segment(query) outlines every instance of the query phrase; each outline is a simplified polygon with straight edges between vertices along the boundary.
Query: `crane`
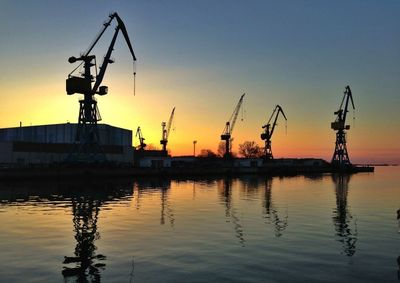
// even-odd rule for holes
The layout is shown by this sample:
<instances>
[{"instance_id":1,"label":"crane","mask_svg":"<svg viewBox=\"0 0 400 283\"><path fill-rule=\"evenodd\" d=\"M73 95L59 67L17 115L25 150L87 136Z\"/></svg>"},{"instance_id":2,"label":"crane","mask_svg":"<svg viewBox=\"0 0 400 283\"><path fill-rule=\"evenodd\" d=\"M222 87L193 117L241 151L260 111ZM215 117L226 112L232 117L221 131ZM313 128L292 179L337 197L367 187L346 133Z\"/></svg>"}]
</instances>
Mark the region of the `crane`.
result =
<instances>
[{"instance_id":1,"label":"crane","mask_svg":"<svg viewBox=\"0 0 400 283\"><path fill-rule=\"evenodd\" d=\"M145 139L143 136L142 132L140 127L138 127L136 132L135 137L138 137L139 139L140 145L138 146L138 150L145 150L146 144L144 141Z\"/></svg>"},{"instance_id":2,"label":"crane","mask_svg":"<svg viewBox=\"0 0 400 283\"><path fill-rule=\"evenodd\" d=\"M122 20L117 13L112 13L95 39L84 54L78 57L71 56L68 60L69 63L81 62L68 76L66 83L66 90L68 95L79 93L84 95L83 99L79 100L80 106L77 132L75 142L78 146L75 153L75 160L88 159L91 161L100 159L105 161L105 156L102 152L99 142L99 134L97 126L97 122L101 119L94 94L105 95L108 93L108 86L100 86L103 80L108 64L114 63L111 56L119 31L123 34L131 54L134 62L137 60L133 50L126 28ZM113 20L116 19L117 25L110 44L101 66L97 70L96 56L90 53ZM72 75L83 63L83 72L78 76ZM91 68L95 66L96 76L91 75ZM137 73L134 71L134 78Z\"/></svg>"},{"instance_id":3,"label":"crane","mask_svg":"<svg viewBox=\"0 0 400 283\"><path fill-rule=\"evenodd\" d=\"M231 137L237 118L239 112L244 99L245 93L240 97L240 98L229 120L226 124L224 129L221 135L221 140L226 142L225 143L225 152L224 157L227 158L231 157L231 143L232 139Z\"/></svg>"},{"instance_id":4,"label":"crane","mask_svg":"<svg viewBox=\"0 0 400 283\"><path fill-rule=\"evenodd\" d=\"M334 153L332 159L331 164L338 167L342 167L351 166L350 160L349 160L347 148L346 143L346 130L350 130L350 125L346 125L346 119L348 111L349 101L350 100L354 111L355 108L352 93L350 87L346 85L343 98L339 107L339 110L333 113L337 116L335 121L331 123L331 128L336 131L336 140Z\"/></svg>"},{"instance_id":5,"label":"crane","mask_svg":"<svg viewBox=\"0 0 400 283\"><path fill-rule=\"evenodd\" d=\"M265 150L264 148L265 154L265 160L269 160L273 159L273 156L271 146L271 139L274 132L275 127L277 124L279 113L283 113L282 114L286 121L287 121L287 119L285 115L281 106L277 105L276 105L266 125L265 125L261 127L265 130L264 131L261 135L261 139L266 141L265 142ZM274 121L272 124L272 129L271 126L271 122L274 116L275 115Z\"/></svg>"},{"instance_id":6,"label":"crane","mask_svg":"<svg viewBox=\"0 0 400 283\"><path fill-rule=\"evenodd\" d=\"M161 124L162 128L162 140L161 138L160 143L162 146L162 150L165 151L166 151L166 147L168 142L168 139L172 123L174 117L175 107L174 107L171 113L170 117L168 121L168 125L166 122L162 122Z\"/></svg>"}]
</instances>

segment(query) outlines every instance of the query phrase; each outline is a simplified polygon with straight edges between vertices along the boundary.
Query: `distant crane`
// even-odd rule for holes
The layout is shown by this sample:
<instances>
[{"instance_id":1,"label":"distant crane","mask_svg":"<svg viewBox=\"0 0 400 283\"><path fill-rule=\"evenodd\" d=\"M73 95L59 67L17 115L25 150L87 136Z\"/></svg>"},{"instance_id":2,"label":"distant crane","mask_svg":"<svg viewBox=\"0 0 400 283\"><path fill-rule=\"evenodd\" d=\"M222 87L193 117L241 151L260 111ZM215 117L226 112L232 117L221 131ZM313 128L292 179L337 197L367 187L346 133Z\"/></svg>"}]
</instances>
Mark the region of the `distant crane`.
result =
<instances>
[{"instance_id":1,"label":"distant crane","mask_svg":"<svg viewBox=\"0 0 400 283\"><path fill-rule=\"evenodd\" d=\"M226 124L224 129L221 135L221 140L225 141L225 152L224 157L227 158L231 157L231 143L232 139L231 137L237 118L239 112L244 99L245 93L240 97L240 98L229 120Z\"/></svg>"},{"instance_id":2,"label":"distant crane","mask_svg":"<svg viewBox=\"0 0 400 283\"><path fill-rule=\"evenodd\" d=\"M331 123L331 128L336 131L337 131L336 136L336 140L334 153L332 159L331 164L335 166L342 167L351 166L350 160L349 160L347 148L346 143L346 130L350 130L350 125L346 125L346 120L348 109L349 99L352 105L353 109L355 109L352 93L349 86L346 85L343 98L340 105L339 110L333 113L337 116L335 121Z\"/></svg>"},{"instance_id":3,"label":"distant crane","mask_svg":"<svg viewBox=\"0 0 400 283\"><path fill-rule=\"evenodd\" d=\"M161 138L160 143L162 146L162 150L165 151L166 151L166 147L168 142L168 138L169 136L172 123L174 117L175 107L174 107L171 113L170 117L168 121L168 125L166 122L162 122L161 124L162 128L162 140Z\"/></svg>"},{"instance_id":4,"label":"distant crane","mask_svg":"<svg viewBox=\"0 0 400 283\"><path fill-rule=\"evenodd\" d=\"M273 156L271 146L271 139L274 132L275 127L277 124L277 120L280 112L282 114L286 121L287 121L287 119L281 107L282 106L276 105L266 125L262 126L262 128L266 130L261 134L261 139L266 141L265 142L265 150L264 148L265 154L265 160L269 160L273 159ZM275 115L274 121L271 129L271 121L274 116Z\"/></svg>"},{"instance_id":5,"label":"distant crane","mask_svg":"<svg viewBox=\"0 0 400 283\"><path fill-rule=\"evenodd\" d=\"M135 137L138 137L139 139L140 145L138 146L138 150L145 150L146 144L144 141L145 139L143 136L142 132L140 127L138 127L136 132Z\"/></svg>"},{"instance_id":6,"label":"distant crane","mask_svg":"<svg viewBox=\"0 0 400 283\"><path fill-rule=\"evenodd\" d=\"M108 86L100 86L104 77L108 64L115 62L110 58L114 47L118 33L122 31L134 61L135 63L136 59L127 31L123 22L117 13L112 13L104 24L104 26L86 52L78 58L72 56L68 59L69 63L81 62L68 76L66 83L66 90L68 95L79 93L84 95L84 99L79 101L80 105L78 125L75 142L78 146L74 153L73 161L104 161L105 157L99 142L99 134L97 126L97 122L101 119L94 94L105 95L108 93ZM107 52L98 71L97 69L96 56L90 54L93 49L113 19L117 19L117 26ZM84 71L78 76L71 75L83 64ZM96 77L91 74L91 67L95 67ZM134 70L134 76L137 74Z\"/></svg>"}]
</instances>

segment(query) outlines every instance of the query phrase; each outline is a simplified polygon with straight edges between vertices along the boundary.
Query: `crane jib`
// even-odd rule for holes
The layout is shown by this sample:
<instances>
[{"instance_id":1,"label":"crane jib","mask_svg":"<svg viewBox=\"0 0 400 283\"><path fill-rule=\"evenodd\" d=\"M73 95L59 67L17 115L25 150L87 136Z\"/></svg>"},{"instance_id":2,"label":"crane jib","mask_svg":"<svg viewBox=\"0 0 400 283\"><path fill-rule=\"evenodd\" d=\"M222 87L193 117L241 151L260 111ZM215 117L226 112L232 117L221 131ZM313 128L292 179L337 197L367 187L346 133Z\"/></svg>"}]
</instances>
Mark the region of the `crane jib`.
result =
<instances>
[{"instance_id":1,"label":"crane jib","mask_svg":"<svg viewBox=\"0 0 400 283\"><path fill-rule=\"evenodd\" d=\"M96 94L103 95L107 94L109 88L100 86L103 80L108 64L113 62L110 59L119 31L121 30L123 34L131 54L134 62L137 60L125 26L122 20L117 13L114 13L109 16L109 20L103 24L105 25L84 54L78 58L72 57L69 58L69 62L73 63L77 61L82 61L84 63L85 73L83 77L71 76L71 72L67 80L67 94L81 93L87 95L92 95ZM98 42L101 37L114 18L116 18L118 24L116 28L112 39L99 71L99 74L95 78L93 88L91 87L92 77L87 69L90 69L93 65L94 55L89 55L89 54ZM136 71L134 69L134 75L136 75ZM90 92L88 89L90 86Z\"/></svg>"}]
</instances>

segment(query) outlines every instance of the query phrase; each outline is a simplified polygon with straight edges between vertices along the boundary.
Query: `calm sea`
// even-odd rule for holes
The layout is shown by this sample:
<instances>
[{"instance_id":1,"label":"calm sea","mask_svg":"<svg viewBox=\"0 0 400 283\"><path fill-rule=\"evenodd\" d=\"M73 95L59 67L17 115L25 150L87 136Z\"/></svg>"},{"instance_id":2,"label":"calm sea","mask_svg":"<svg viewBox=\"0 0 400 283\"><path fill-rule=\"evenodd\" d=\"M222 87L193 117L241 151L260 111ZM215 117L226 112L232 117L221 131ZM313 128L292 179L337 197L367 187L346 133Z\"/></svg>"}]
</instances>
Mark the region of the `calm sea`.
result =
<instances>
[{"instance_id":1,"label":"calm sea","mask_svg":"<svg viewBox=\"0 0 400 283\"><path fill-rule=\"evenodd\" d=\"M79 182L16 182L0 183L0 282L398 282L400 274L397 262L400 252L400 234L395 211L400 208L400 167L377 167L375 173L363 173L352 175L325 175L282 177L243 176L239 178L212 178L181 180L155 179L110 180Z\"/></svg>"}]
</instances>

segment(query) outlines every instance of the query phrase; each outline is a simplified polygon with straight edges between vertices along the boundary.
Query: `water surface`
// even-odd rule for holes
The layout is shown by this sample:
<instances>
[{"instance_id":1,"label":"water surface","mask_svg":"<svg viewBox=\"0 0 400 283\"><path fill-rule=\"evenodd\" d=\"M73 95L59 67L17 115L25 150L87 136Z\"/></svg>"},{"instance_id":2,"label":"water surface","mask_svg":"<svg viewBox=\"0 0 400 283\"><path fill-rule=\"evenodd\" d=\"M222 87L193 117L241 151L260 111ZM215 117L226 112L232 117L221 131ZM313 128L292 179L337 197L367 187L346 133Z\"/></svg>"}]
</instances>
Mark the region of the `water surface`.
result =
<instances>
[{"instance_id":1,"label":"water surface","mask_svg":"<svg viewBox=\"0 0 400 283\"><path fill-rule=\"evenodd\" d=\"M400 255L400 235L395 212L400 206L400 167L377 167L375 173L364 173L352 175L324 175L285 177L244 176L239 178L218 178L187 180L147 179L52 182L0 182L0 282L381 282L398 282L397 259Z\"/></svg>"}]
</instances>

